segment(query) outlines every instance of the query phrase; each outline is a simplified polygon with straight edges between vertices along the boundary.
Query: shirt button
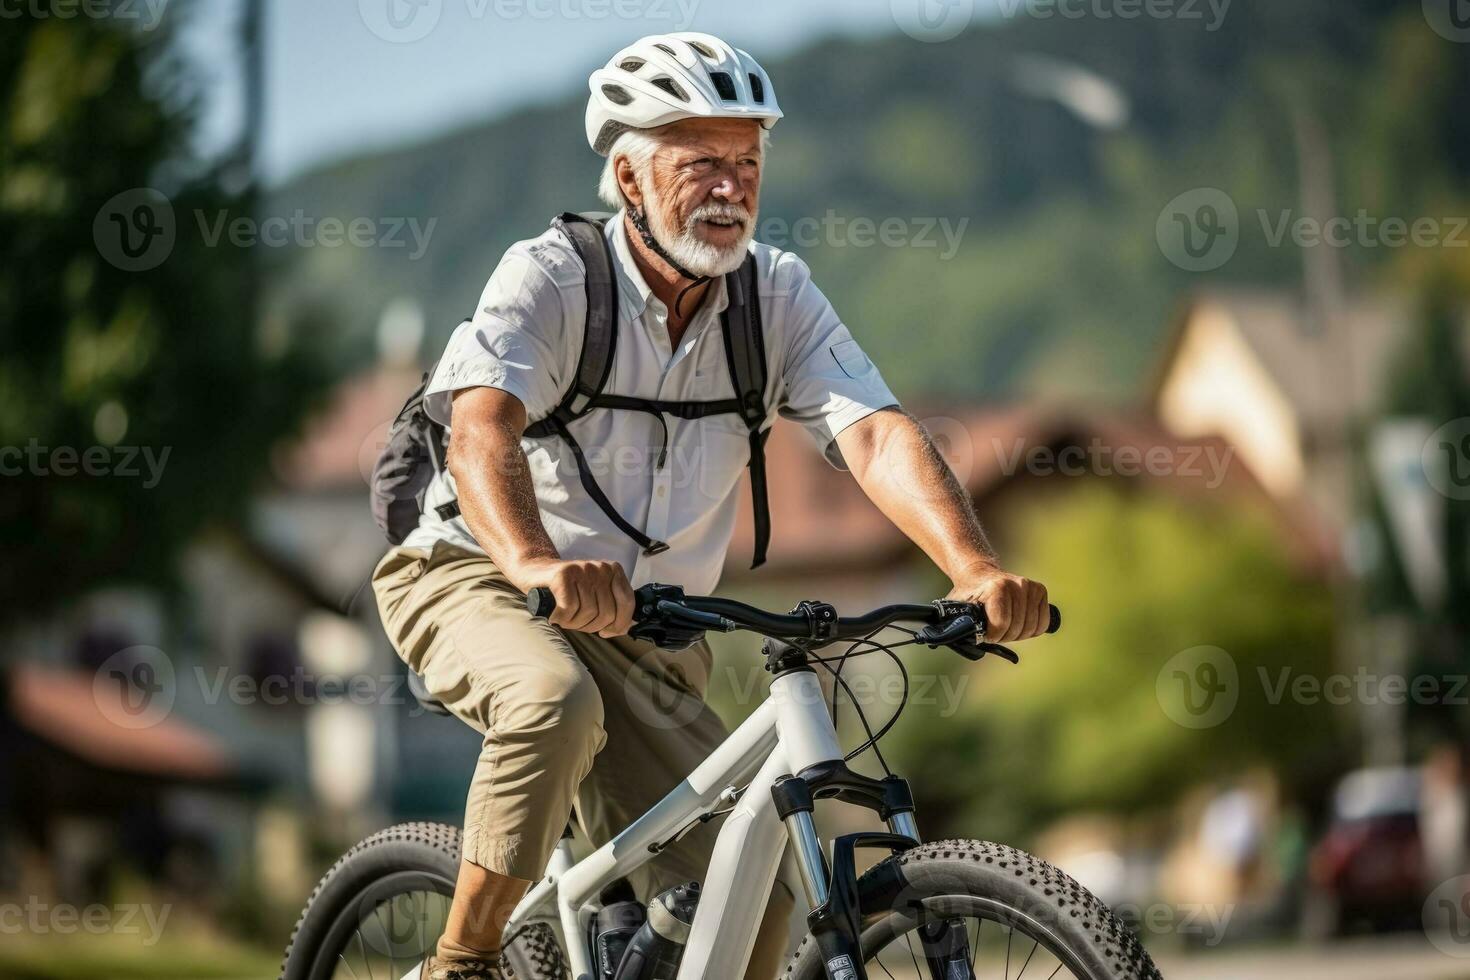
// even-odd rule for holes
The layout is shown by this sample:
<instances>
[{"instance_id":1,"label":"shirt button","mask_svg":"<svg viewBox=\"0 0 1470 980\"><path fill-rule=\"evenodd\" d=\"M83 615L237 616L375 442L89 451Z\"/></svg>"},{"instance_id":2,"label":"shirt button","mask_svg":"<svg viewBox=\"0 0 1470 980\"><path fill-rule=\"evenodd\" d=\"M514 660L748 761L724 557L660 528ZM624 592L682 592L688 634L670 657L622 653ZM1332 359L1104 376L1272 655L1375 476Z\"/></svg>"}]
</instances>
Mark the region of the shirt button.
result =
<instances>
[{"instance_id":1,"label":"shirt button","mask_svg":"<svg viewBox=\"0 0 1470 980\"><path fill-rule=\"evenodd\" d=\"M657 495L661 498L666 496L667 488L666 486L660 485L657 489Z\"/></svg>"}]
</instances>

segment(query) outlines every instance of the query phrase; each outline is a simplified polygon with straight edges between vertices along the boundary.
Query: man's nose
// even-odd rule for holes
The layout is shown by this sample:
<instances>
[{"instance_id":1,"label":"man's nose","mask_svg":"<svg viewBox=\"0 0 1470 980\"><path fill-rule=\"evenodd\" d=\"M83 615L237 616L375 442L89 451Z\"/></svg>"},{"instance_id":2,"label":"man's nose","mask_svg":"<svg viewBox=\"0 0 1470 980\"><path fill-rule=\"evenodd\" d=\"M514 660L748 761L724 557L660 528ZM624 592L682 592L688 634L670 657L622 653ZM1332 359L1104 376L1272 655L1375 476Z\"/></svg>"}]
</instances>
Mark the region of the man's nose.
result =
<instances>
[{"instance_id":1,"label":"man's nose","mask_svg":"<svg viewBox=\"0 0 1470 980\"><path fill-rule=\"evenodd\" d=\"M739 180L731 174L727 173L721 175L710 190L710 196L729 203L739 203L745 196L745 191Z\"/></svg>"}]
</instances>

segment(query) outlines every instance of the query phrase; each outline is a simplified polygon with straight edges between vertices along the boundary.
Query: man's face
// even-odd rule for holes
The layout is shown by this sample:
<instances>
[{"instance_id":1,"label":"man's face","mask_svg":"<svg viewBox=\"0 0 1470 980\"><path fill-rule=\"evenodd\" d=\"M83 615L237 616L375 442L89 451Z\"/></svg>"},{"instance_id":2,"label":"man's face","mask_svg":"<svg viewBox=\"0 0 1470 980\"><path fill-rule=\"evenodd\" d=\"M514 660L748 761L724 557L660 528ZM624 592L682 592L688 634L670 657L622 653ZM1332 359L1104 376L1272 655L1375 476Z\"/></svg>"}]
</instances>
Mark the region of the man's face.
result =
<instances>
[{"instance_id":1,"label":"man's face","mask_svg":"<svg viewBox=\"0 0 1470 980\"><path fill-rule=\"evenodd\" d=\"M686 119L663 128L658 134L662 144L651 162L643 191L651 229L660 242L686 268L701 275L720 275L738 268L755 233L762 168L761 125L758 121L734 119Z\"/></svg>"}]
</instances>

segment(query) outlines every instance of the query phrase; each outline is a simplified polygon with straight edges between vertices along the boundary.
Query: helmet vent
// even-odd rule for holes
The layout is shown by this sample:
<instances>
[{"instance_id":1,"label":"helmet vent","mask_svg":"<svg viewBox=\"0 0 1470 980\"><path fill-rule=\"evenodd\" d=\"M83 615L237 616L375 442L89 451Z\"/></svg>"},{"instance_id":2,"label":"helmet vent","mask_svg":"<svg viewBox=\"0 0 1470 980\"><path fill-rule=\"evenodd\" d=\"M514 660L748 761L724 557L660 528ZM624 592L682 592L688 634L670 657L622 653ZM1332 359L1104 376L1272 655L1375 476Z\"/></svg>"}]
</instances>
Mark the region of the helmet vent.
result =
<instances>
[{"instance_id":1,"label":"helmet vent","mask_svg":"<svg viewBox=\"0 0 1470 980\"><path fill-rule=\"evenodd\" d=\"M667 76L664 76L659 78L652 80L652 84L668 93L683 102L690 102L689 97L675 81Z\"/></svg>"},{"instance_id":2,"label":"helmet vent","mask_svg":"<svg viewBox=\"0 0 1470 980\"><path fill-rule=\"evenodd\" d=\"M657 43L653 46L674 57L677 58L677 53L672 48L665 44L661 43Z\"/></svg>"},{"instance_id":3,"label":"helmet vent","mask_svg":"<svg viewBox=\"0 0 1470 980\"><path fill-rule=\"evenodd\" d=\"M644 59L636 58L628 58L621 62L618 67L622 70L630 72L635 72L642 68L647 63Z\"/></svg>"},{"instance_id":4,"label":"helmet vent","mask_svg":"<svg viewBox=\"0 0 1470 980\"><path fill-rule=\"evenodd\" d=\"M709 59L718 61L718 57L714 51L706 45L701 42L695 41L690 41L690 46L700 54Z\"/></svg>"},{"instance_id":5,"label":"helmet vent","mask_svg":"<svg viewBox=\"0 0 1470 980\"><path fill-rule=\"evenodd\" d=\"M759 76L751 72L748 76L751 87L752 95L754 101L759 104L765 104L765 95L764 84Z\"/></svg>"},{"instance_id":6,"label":"helmet vent","mask_svg":"<svg viewBox=\"0 0 1470 980\"><path fill-rule=\"evenodd\" d=\"M710 78L718 94L722 100L727 102L736 101L737 95L733 79L728 73L721 71L710 72Z\"/></svg>"},{"instance_id":7,"label":"helmet vent","mask_svg":"<svg viewBox=\"0 0 1470 980\"><path fill-rule=\"evenodd\" d=\"M610 84L604 84L601 89L604 96L610 101L618 105L623 106L629 105L634 101L633 97L626 89L621 86Z\"/></svg>"}]
</instances>

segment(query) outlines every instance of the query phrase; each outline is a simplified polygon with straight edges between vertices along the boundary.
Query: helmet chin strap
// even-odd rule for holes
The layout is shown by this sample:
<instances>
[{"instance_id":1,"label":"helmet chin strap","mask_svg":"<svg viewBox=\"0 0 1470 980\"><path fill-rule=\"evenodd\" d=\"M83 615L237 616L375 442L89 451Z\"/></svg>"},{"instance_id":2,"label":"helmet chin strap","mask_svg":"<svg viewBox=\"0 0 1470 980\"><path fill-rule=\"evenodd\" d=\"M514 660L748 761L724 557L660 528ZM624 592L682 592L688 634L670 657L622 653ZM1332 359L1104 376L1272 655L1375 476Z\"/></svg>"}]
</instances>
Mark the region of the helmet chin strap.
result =
<instances>
[{"instance_id":1,"label":"helmet chin strap","mask_svg":"<svg viewBox=\"0 0 1470 980\"><path fill-rule=\"evenodd\" d=\"M709 281L714 277L698 275L688 270L678 263L656 239L649 228L645 209L641 206L629 205L628 213L634 227L647 247L662 259L677 273L684 279L690 280L690 284L680 291L675 301L674 308L675 316L682 316L681 307L684 297L692 290Z\"/></svg>"}]
</instances>

